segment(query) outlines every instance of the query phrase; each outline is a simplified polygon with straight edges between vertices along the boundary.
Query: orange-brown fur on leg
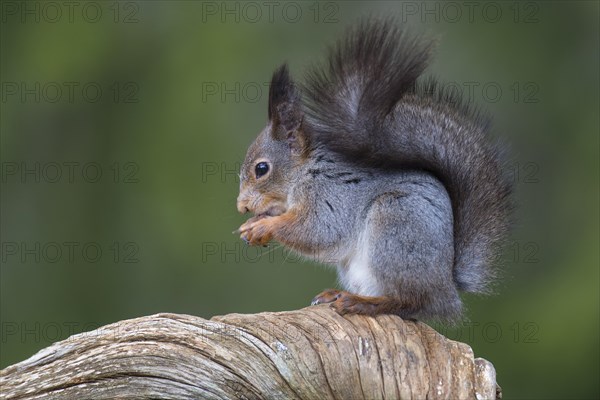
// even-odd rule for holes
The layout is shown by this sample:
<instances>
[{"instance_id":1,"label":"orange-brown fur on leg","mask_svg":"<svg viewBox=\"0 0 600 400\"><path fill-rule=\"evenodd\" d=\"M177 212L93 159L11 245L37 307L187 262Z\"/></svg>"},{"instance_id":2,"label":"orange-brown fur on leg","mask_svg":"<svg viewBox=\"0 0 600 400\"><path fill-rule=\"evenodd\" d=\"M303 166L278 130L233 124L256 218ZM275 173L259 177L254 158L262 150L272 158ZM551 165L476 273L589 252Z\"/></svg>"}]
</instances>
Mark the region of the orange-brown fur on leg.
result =
<instances>
[{"instance_id":1,"label":"orange-brown fur on leg","mask_svg":"<svg viewBox=\"0 0 600 400\"><path fill-rule=\"evenodd\" d=\"M329 303L332 308L341 315L350 314L357 314L375 316L381 314L393 314L401 316L403 318L412 318L419 306L416 304L404 304L395 298L384 296L373 297L369 296L362 296L334 289L328 289L316 296L311 303L313 305Z\"/></svg>"}]
</instances>

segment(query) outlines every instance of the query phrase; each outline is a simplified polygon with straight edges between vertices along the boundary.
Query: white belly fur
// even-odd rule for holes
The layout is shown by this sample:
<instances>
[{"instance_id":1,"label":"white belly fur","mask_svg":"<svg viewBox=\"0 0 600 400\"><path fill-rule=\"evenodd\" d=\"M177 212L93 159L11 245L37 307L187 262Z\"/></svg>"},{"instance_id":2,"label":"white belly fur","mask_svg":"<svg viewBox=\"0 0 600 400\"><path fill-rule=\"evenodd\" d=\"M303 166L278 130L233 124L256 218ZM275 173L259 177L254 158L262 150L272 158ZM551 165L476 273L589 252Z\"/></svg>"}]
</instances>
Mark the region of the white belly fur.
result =
<instances>
[{"instance_id":1,"label":"white belly fur","mask_svg":"<svg viewBox=\"0 0 600 400\"><path fill-rule=\"evenodd\" d=\"M369 245L367 235L362 234L346 261L339 266L340 270L340 282L345 289L353 293L365 296L381 296L379 285L372 272L372 268L369 261Z\"/></svg>"}]
</instances>

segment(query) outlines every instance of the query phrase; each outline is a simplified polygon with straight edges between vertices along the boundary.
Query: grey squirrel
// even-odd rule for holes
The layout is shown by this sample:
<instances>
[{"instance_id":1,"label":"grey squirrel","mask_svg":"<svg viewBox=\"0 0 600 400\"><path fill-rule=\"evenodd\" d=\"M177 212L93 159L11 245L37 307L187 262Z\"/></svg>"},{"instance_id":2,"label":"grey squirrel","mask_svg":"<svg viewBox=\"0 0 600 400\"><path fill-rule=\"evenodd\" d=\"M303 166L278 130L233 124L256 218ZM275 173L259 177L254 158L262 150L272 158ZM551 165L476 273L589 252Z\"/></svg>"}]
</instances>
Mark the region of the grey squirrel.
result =
<instances>
[{"instance_id":1,"label":"grey squirrel","mask_svg":"<svg viewBox=\"0 0 600 400\"><path fill-rule=\"evenodd\" d=\"M495 275L491 264L500 244L507 234L511 207L511 183L503 171L500 147L488 139L489 119L430 79L418 79L428 64L433 45L432 41L409 35L391 20L366 19L362 21L331 49L326 65L315 64L310 68L302 85L293 83L285 63L274 72L269 89L268 124L249 148L241 170L237 208L241 213L251 212L255 215L239 228L240 237L251 245L264 245L273 239L303 255L336 266L342 290L329 289L316 296L311 304L328 303L341 314L395 314L405 318L433 319L450 322L459 320L463 311L459 291L487 293Z\"/></svg>"}]
</instances>

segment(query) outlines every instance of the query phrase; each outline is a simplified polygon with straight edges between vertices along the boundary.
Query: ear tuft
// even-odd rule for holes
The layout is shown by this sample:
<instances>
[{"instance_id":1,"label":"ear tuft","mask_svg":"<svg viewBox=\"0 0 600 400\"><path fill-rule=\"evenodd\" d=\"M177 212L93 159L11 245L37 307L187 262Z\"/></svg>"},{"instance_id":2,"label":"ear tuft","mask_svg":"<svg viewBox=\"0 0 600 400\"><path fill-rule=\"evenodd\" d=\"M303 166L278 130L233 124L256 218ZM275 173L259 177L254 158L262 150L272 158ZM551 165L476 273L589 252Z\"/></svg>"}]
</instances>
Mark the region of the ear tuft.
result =
<instances>
[{"instance_id":1,"label":"ear tuft","mask_svg":"<svg viewBox=\"0 0 600 400\"><path fill-rule=\"evenodd\" d=\"M288 66L285 62L274 72L271 81L269 91L269 95L268 116L274 127L281 128L286 134L299 128L302 118L300 96L296 87L289 74Z\"/></svg>"}]
</instances>

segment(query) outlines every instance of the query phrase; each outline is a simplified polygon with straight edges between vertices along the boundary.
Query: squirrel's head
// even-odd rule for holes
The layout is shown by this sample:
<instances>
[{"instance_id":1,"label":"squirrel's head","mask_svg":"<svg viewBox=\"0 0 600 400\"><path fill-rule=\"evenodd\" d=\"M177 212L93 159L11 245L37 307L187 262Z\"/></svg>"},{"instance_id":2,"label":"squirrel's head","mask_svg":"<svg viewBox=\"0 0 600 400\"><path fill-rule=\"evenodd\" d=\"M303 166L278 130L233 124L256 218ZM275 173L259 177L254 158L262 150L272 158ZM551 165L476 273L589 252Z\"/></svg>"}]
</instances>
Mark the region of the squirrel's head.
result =
<instances>
[{"instance_id":1,"label":"squirrel's head","mask_svg":"<svg viewBox=\"0 0 600 400\"><path fill-rule=\"evenodd\" d=\"M257 215L265 215L274 216L279 215L287 210L288 193L298 177L298 171L308 155L309 149L309 141L303 129L303 114L299 92L289 76L287 65L284 64L274 72L270 85L268 113L269 121L267 125L248 149L245 160L241 168L240 179L240 193L237 200L237 208L242 213L251 212Z\"/></svg>"}]
</instances>

